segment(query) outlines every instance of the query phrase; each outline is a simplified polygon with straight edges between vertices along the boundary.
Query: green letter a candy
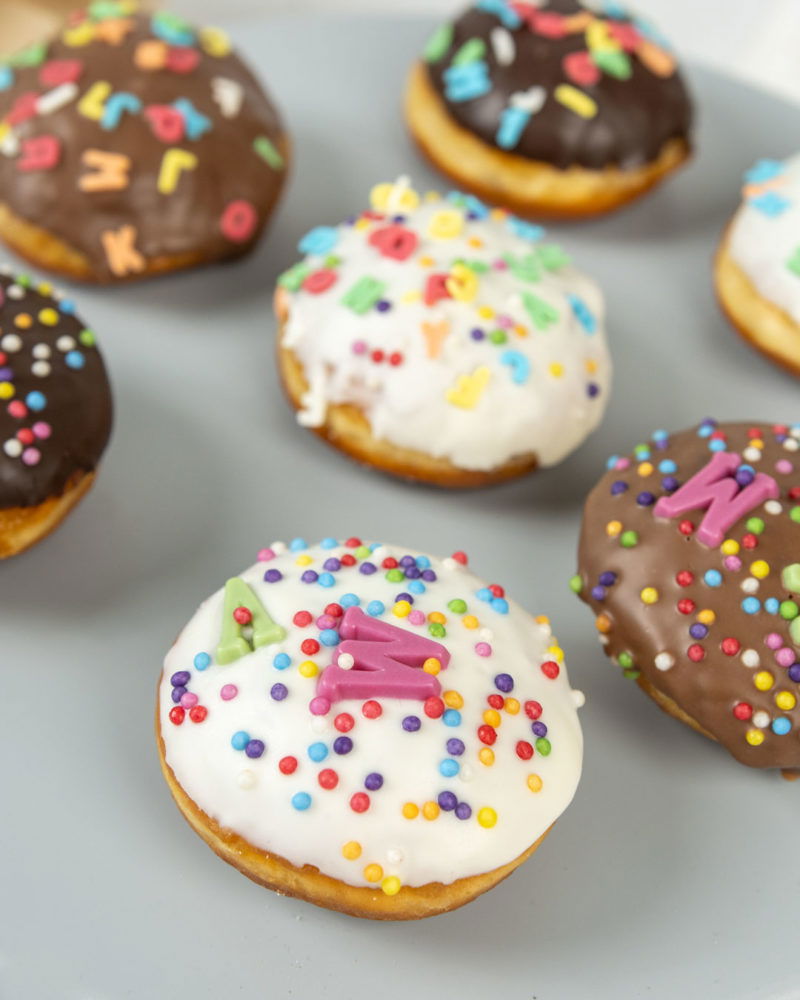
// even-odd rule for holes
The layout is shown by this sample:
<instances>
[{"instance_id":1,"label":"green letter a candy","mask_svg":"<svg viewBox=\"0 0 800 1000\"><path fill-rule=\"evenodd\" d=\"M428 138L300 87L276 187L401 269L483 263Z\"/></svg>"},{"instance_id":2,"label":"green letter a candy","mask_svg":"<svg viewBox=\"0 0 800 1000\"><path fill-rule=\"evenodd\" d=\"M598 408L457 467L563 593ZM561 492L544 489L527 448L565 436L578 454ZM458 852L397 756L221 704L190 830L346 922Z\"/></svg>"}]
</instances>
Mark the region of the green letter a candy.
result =
<instances>
[{"instance_id":1,"label":"green letter a candy","mask_svg":"<svg viewBox=\"0 0 800 1000\"><path fill-rule=\"evenodd\" d=\"M286 632L281 626L275 623L249 585L239 577L228 579L225 586L221 637L216 650L216 661L222 665L229 664L260 647L278 642L285 638ZM234 616L234 612L239 608L244 608L250 612L251 619L249 623L253 630L251 643L242 635L243 625Z\"/></svg>"}]
</instances>

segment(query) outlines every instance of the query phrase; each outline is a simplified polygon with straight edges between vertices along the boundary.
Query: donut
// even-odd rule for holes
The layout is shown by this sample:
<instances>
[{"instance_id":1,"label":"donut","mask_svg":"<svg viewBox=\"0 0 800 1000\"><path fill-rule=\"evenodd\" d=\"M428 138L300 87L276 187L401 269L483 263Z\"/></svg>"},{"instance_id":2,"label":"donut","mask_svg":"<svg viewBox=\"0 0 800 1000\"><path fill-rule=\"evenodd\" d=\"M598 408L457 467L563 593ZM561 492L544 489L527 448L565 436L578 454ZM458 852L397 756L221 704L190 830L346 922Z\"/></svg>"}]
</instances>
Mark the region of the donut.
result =
<instances>
[{"instance_id":1,"label":"donut","mask_svg":"<svg viewBox=\"0 0 800 1000\"><path fill-rule=\"evenodd\" d=\"M506 596L502 586L485 583L469 571L463 551L443 559L352 539L327 538L311 547L301 539L260 550L257 562L203 603L167 654L159 686L156 724L162 769L177 805L192 827L222 859L267 888L358 917L401 921L429 916L459 907L500 882L534 852L573 797L581 772L582 736L576 710L584 701L581 693L570 688L561 651L545 617L532 618Z\"/></svg>"},{"instance_id":2,"label":"donut","mask_svg":"<svg viewBox=\"0 0 800 1000\"><path fill-rule=\"evenodd\" d=\"M7 269L0 269L0 560L27 549L53 530L91 487L99 460L107 444L112 422L111 393L102 357L97 349L94 332L76 316L74 303L45 284L36 285L26 274L13 277Z\"/></svg>"},{"instance_id":3,"label":"donut","mask_svg":"<svg viewBox=\"0 0 800 1000\"><path fill-rule=\"evenodd\" d=\"M107 283L139 278L242 255L254 246L283 187L289 145L276 109L219 28L194 28L172 12L139 13L133 0L103 0L73 14L53 38L31 45L0 66L0 236L15 252L37 266L78 280Z\"/></svg>"},{"instance_id":4,"label":"donut","mask_svg":"<svg viewBox=\"0 0 800 1000\"><path fill-rule=\"evenodd\" d=\"M745 173L742 204L725 231L716 256L714 272L717 296L724 313L740 334L758 350L795 374L800 373L800 154L785 161L761 160Z\"/></svg>"},{"instance_id":5,"label":"donut","mask_svg":"<svg viewBox=\"0 0 800 1000\"><path fill-rule=\"evenodd\" d=\"M604 303L597 284L572 267L561 248L543 241L544 230L461 193L420 195L403 179L372 188L370 209L338 226L319 225L303 236L298 247L306 256L280 277L275 302L279 324L279 369L299 422L359 461L405 478L454 487L486 485L561 461L597 426L605 409L610 383L610 363L604 333Z\"/></svg>"},{"instance_id":6,"label":"donut","mask_svg":"<svg viewBox=\"0 0 800 1000\"><path fill-rule=\"evenodd\" d=\"M738 761L754 768L780 768L800 775L800 499L800 424L720 423L708 418L695 428L673 434L660 430L626 457L611 456L607 470L587 499L580 542L578 570L571 587L593 609L598 636L607 654L667 712L719 743Z\"/></svg>"},{"instance_id":7,"label":"donut","mask_svg":"<svg viewBox=\"0 0 800 1000\"><path fill-rule=\"evenodd\" d=\"M644 194L682 164L690 154L691 103L674 55L652 24L626 12L616 3L604 4L602 13L576 0L543 0L535 2L477 0L461 16L437 29L409 74L405 102L406 123L424 155L440 170L466 190L520 214L548 217L584 217L612 211Z\"/></svg>"}]
</instances>

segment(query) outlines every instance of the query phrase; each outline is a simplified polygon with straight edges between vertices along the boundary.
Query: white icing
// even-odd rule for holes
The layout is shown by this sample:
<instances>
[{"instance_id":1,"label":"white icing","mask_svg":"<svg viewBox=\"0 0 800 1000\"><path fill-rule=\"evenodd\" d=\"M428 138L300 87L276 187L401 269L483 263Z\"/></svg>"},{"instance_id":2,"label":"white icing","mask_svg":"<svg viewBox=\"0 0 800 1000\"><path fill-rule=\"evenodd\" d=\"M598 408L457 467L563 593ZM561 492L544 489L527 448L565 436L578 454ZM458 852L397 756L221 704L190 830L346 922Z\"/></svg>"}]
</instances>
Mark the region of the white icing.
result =
<instances>
[{"instance_id":1,"label":"white icing","mask_svg":"<svg viewBox=\"0 0 800 1000\"><path fill-rule=\"evenodd\" d=\"M340 546L287 552L242 573L273 619L287 630L286 638L221 667L214 658L222 623L223 591L217 592L200 607L167 655L160 690L160 719L167 760L181 786L202 810L258 848L278 854L297 865L311 864L332 877L357 886L369 885L363 874L366 864L381 864L384 874L415 886L434 881L447 882L493 869L516 858L555 821L572 799L581 771L582 735L575 708L583 697L570 689L563 663L557 679L545 677L540 663L561 658L548 624L539 623L511 601L505 615L475 595L485 584L461 565L447 569L444 560L430 559L438 578L415 596L413 610L446 615L446 636L437 639L451 652L450 664L439 676L443 691L455 690L464 698L459 727L425 716L422 701L378 697L384 712L377 720L362 716L362 699L336 702L327 717L312 716L308 707L319 679L302 677L297 666L310 658L322 668L331 662L336 648L323 646L317 655L302 654L299 643L320 634L315 622L326 606L350 593L360 596L362 610L375 598L387 606L380 619L427 636L427 626L392 615L396 594L410 590L411 581L389 582L383 568L367 577L356 566L339 569L334 587L300 582L301 573L352 550ZM521 704L517 715L501 709L492 767L480 762L478 730L499 672L514 677L512 696ZM188 689L209 712L204 722L171 723L171 674L183 669L191 672ZM472 807L472 817L462 820L445 810L434 820L403 817L403 804L433 802L447 789ZM523 704L530 699L540 702L552 751L523 761L516 753L517 741L536 742ZM330 748L339 733L333 719L344 711L354 718L352 752L313 763L306 750L320 740ZM385 780L365 813L355 813L348 802L370 772L379 772ZM478 629L467 628L461 620L467 613L491 625L493 654L481 657L475 650ZM256 760L231 747L231 736L239 730L265 742L267 751ZM336 790L322 790L316 777L323 768L335 768L340 780ZM476 818L483 806L497 811L497 825L485 829ZM314 801L306 811L297 811L290 802L297 792L308 792ZM445 758L458 761L461 773L445 779L438 769ZM363 845L358 860L345 860L341 847L352 840ZM281 774L277 762L290 754L300 762L292 775ZM305 629L292 624L297 610L310 610L315 620ZM283 701L273 701L269 692L276 681L287 686L290 695ZM202 672L192 665L198 651L212 655L212 665ZM404 732L401 720L413 714L423 721L418 732ZM452 737L464 741L464 755L449 754L445 743ZM291 666L279 671L272 662L280 651L291 656ZM457 597L467 602L467 612L453 613L446 605ZM276 584L263 581L265 570L279 569L284 578ZM235 698L223 701L219 690L232 683L239 689ZM526 781L531 773L541 776L541 791L531 791ZM381 551L400 558L408 550L382 546Z\"/></svg>"},{"instance_id":2,"label":"white icing","mask_svg":"<svg viewBox=\"0 0 800 1000\"><path fill-rule=\"evenodd\" d=\"M297 419L305 426L321 426L328 404L354 404L363 410L377 438L451 461L463 469L494 469L516 456L535 451L542 466L554 465L580 444L601 420L609 393L610 363L603 326L605 305L596 283L569 265L551 271L542 266L535 281L522 280L501 264L504 254L518 259L539 254L542 243L521 237L513 228L517 221L499 211L479 220L465 218L476 201L425 200L415 207L417 196L402 178L396 185L381 185L386 219L325 228L332 237L330 247L304 258L311 271L318 272L329 255L335 256L336 283L317 295L302 288L286 292L289 310L282 342L301 361L309 387ZM443 298L429 306L422 297L430 274L451 274L455 262L461 259L488 265L487 271L478 275L476 295L470 300ZM397 212L403 214L403 226L418 235L419 243L405 261L386 256L367 241L375 230L388 226ZM365 275L387 285L381 296L392 307L383 313L374 307L360 315L341 302L346 293ZM544 329L537 329L522 300L527 292L557 310L558 318ZM456 405L448 397L464 378L480 383L472 406ZM459 234L445 239L428 232L443 212L455 216ZM588 333L570 306L570 295L578 297L593 316L594 332ZM506 342L498 346L489 339L474 340L470 331L480 329L487 335L506 324ZM423 325L448 327L442 343L432 348ZM373 350L402 355L401 365L372 361Z\"/></svg>"},{"instance_id":3,"label":"white icing","mask_svg":"<svg viewBox=\"0 0 800 1000\"><path fill-rule=\"evenodd\" d=\"M775 176L745 188L745 200L732 221L728 244L730 255L761 295L790 315L795 322L800 323L800 276L789 268L788 263L796 254L800 245L800 153L785 161L780 172ZM788 204L777 214L770 214L761 207L764 195L782 199Z\"/></svg>"}]
</instances>

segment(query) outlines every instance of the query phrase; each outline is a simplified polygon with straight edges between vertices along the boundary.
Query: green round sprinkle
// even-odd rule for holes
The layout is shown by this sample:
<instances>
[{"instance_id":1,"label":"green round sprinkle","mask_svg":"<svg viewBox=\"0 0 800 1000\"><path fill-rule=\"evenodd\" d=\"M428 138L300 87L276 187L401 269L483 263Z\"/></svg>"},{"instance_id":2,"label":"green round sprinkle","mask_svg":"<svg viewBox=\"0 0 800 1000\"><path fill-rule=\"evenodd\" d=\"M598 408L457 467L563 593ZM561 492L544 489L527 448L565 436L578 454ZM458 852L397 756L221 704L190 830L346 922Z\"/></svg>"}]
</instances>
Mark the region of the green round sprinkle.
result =
<instances>
[{"instance_id":1,"label":"green round sprinkle","mask_svg":"<svg viewBox=\"0 0 800 1000\"><path fill-rule=\"evenodd\" d=\"M625 669L631 668L634 662L632 655L626 651L619 654L618 661L619 665Z\"/></svg>"},{"instance_id":2,"label":"green round sprinkle","mask_svg":"<svg viewBox=\"0 0 800 1000\"><path fill-rule=\"evenodd\" d=\"M341 262L341 258L335 255L328 255L324 260L324 267L329 268L336 268Z\"/></svg>"},{"instance_id":3,"label":"green round sprinkle","mask_svg":"<svg viewBox=\"0 0 800 1000\"><path fill-rule=\"evenodd\" d=\"M786 600L781 602L779 610L781 615L785 620L790 621L798 617L800 613L800 608L796 602L792 600Z\"/></svg>"},{"instance_id":4,"label":"green round sprinkle","mask_svg":"<svg viewBox=\"0 0 800 1000\"><path fill-rule=\"evenodd\" d=\"M365 559L371 555L371 550L369 547L361 545L356 548L354 554L357 559Z\"/></svg>"},{"instance_id":5,"label":"green round sprinkle","mask_svg":"<svg viewBox=\"0 0 800 1000\"><path fill-rule=\"evenodd\" d=\"M790 592L800 594L800 563L794 563L785 567L782 573L781 578L782 586Z\"/></svg>"},{"instance_id":6,"label":"green round sprinkle","mask_svg":"<svg viewBox=\"0 0 800 1000\"><path fill-rule=\"evenodd\" d=\"M796 523L800 523L800 506L796 506L791 509L790 514L790 518Z\"/></svg>"},{"instance_id":7,"label":"green round sprinkle","mask_svg":"<svg viewBox=\"0 0 800 1000\"><path fill-rule=\"evenodd\" d=\"M467 603L461 599L454 599L449 601L447 606L449 610L457 614L463 614L467 609Z\"/></svg>"},{"instance_id":8,"label":"green round sprinkle","mask_svg":"<svg viewBox=\"0 0 800 1000\"><path fill-rule=\"evenodd\" d=\"M543 756L548 756L551 752L552 747L550 741L545 737L539 737L535 742L535 748L538 753Z\"/></svg>"},{"instance_id":9,"label":"green round sprinkle","mask_svg":"<svg viewBox=\"0 0 800 1000\"><path fill-rule=\"evenodd\" d=\"M622 533L620 537L620 542L623 547L628 548L635 547L638 543L639 538L638 533L632 530L627 530Z\"/></svg>"},{"instance_id":10,"label":"green round sprinkle","mask_svg":"<svg viewBox=\"0 0 800 1000\"><path fill-rule=\"evenodd\" d=\"M91 347L95 345L96 341L95 335L93 331L89 329L83 329L79 335L79 340L83 346Z\"/></svg>"},{"instance_id":11,"label":"green round sprinkle","mask_svg":"<svg viewBox=\"0 0 800 1000\"><path fill-rule=\"evenodd\" d=\"M641 671L634 669L628 669L623 672L623 676L627 679L632 680L638 679L641 674Z\"/></svg>"},{"instance_id":12,"label":"green round sprinkle","mask_svg":"<svg viewBox=\"0 0 800 1000\"><path fill-rule=\"evenodd\" d=\"M581 575L577 574L570 578L569 583L570 589L576 594L580 594L583 588L583 581Z\"/></svg>"},{"instance_id":13,"label":"green round sprinkle","mask_svg":"<svg viewBox=\"0 0 800 1000\"><path fill-rule=\"evenodd\" d=\"M496 329L489 332L488 338L493 344L500 345L506 343L507 339L507 336L504 330L500 329Z\"/></svg>"},{"instance_id":14,"label":"green round sprinkle","mask_svg":"<svg viewBox=\"0 0 800 1000\"><path fill-rule=\"evenodd\" d=\"M764 531L765 523L761 518L755 517L750 517L745 524L748 531L759 536Z\"/></svg>"},{"instance_id":15,"label":"green round sprinkle","mask_svg":"<svg viewBox=\"0 0 800 1000\"><path fill-rule=\"evenodd\" d=\"M442 624L438 623L431 623L428 628L429 634L437 638L441 638L446 636L446 632L445 628Z\"/></svg>"},{"instance_id":16,"label":"green round sprinkle","mask_svg":"<svg viewBox=\"0 0 800 1000\"><path fill-rule=\"evenodd\" d=\"M386 579L390 582L399 582L404 580L405 576L403 570L397 568L388 570L386 574Z\"/></svg>"},{"instance_id":17,"label":"green round sprinkle","mask_svg":"<svg viewBox=\"0 0 800 1000\"><path fill-rule=\"evenodd\" d=\"M23 287L31 287L31 277L26 274L18 274L15 279L15 283Z\"/></svg>"},{"instance_id":18,"label":"green round sprinkle","mask_svg":"<svg viewBox=\"0 0 800 1000\"><path fill-rule=\"evenodd\" d=\"M453 30L452 24L444 24L437 29L428 41L423 51L423 58L429 62L435 62L442 58L448 50L452 42Z\"/></svg>"}]
</instances>

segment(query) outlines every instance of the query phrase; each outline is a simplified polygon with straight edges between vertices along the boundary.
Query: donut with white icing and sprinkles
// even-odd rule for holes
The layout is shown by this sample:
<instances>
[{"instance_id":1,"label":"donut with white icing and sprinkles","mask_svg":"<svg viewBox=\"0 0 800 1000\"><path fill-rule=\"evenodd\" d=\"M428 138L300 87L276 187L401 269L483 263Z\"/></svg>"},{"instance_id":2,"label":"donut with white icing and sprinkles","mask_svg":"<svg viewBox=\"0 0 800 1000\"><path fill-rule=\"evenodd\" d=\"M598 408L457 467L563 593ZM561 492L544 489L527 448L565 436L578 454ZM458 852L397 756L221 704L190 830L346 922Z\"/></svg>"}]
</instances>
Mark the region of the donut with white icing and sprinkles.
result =
<instances>
[{"instance_id":1,"label":"donut with white icing and sprinkles","mask_svg":"<svg viewBox=\"0 0 800 1000\"><path fill-rule=\"evenodd\" d=\"M55 528L91 486L110 433L112 418L111 392L102 358L97 348L95 334L76 314L74 302L45 284L36 284L26 275L13 276L9 270L0 267L0 560L30 547Z\"/></svg>"},{"instance_id":2,"label":"donut with white icing and sprinkles","mask_svg":"<svg viewBox=\"0 0 800 1000\"><path fill-rule=\"evenodd\" d=\"M283 381L301 423L360 461L400 476L447 486L475 486L502 480L561 461L600 423L610 387L610 361L605 337L603 297L595 282L573 267L561 248L544 240L544 229L455 191L444 198L434 192L421 196L404 179L376 186L371 193L371 208L339 225L318 225L299 241L304 258L280 276L275 308L280 321L279 356Z\"/></svg>"},{"instance_id":3,"label":"donut with white icing and sprinkles","mask_svg":"<svg viewBox=\"0 0 800 1000\"><path fill-rule=\"evenodd\" d=\"M800 154L785 161L762 159L745 173L741 205L733 217L720 244L715 261L715 282L719 302L735 328L757 349L792 372L800 376Z\"/></svg>"},{"instance_id":4,"label":"donut with white icing and sprinkles","mask_svg":"<svg viewBox=\"0 0 800 1000\"><path fill-rule=\"evenodd\" d=\"M584 697L569 687L561 651L545 618L531 618L495 584L488 585L472 574L462 551L442 560L392 546L329 538L312 547L300 539L261 550L257 563L203 603L167 655L158 694L157 729L163 771L178 805L191 825L223 859L266 887L360 917L402 920L428 916L460 906L498 883L532 853L573 797L581 771L582 735L576 712Z\"/></svg>"},{"instance_id":5,"label":"donut with white icing and sprinkles","mask_svg":"<svg viewBox=\"0 0 800 1000\"><path fill-rule=\"evenodd\" d=\"M80 280L106 282L129 280L242 255L254 246L280 194L285 177L289 145L277 110L220 29L193 26L172 12L140 13L135 0L94 0L72 15L51 39L35 43L0 63L0 239L37 266Z\"/></svg>"},{"instance_id":6,"label":"donut with white icing and sprinkles","mask_svg":"<svg viewBox=\"0 0 800 1000\"><path fill-rule=\"evenodd\" d=\"M627 456L611 456L606 473L587 499L579 552L579 570L571 586L593 610L599 637L607 654L665 710L721 744L741 763L758 768L782 768L787 776L800 775L800 424L721 423L708 419L694 429L675 434L659 431Z\"/></svg>"},{"instance_id":7,"label":"donut with white icing and sprinkles","mask_svg":"<svg viewBox=\"0 0 800 1000\"><path fill-rule=\"evenodd\" d=\"M458 185L521 214L560 217L583 217L611 211L643 195L681 165L690 153L692 105L674 55L665 39L649 21L629 13L616 1L595 5L573 0L476 0L455 20L438 27L425 48L422 59L413 66L407 86L405 108L410 131L425 155Z\"/></svg>"}]
</instances>

